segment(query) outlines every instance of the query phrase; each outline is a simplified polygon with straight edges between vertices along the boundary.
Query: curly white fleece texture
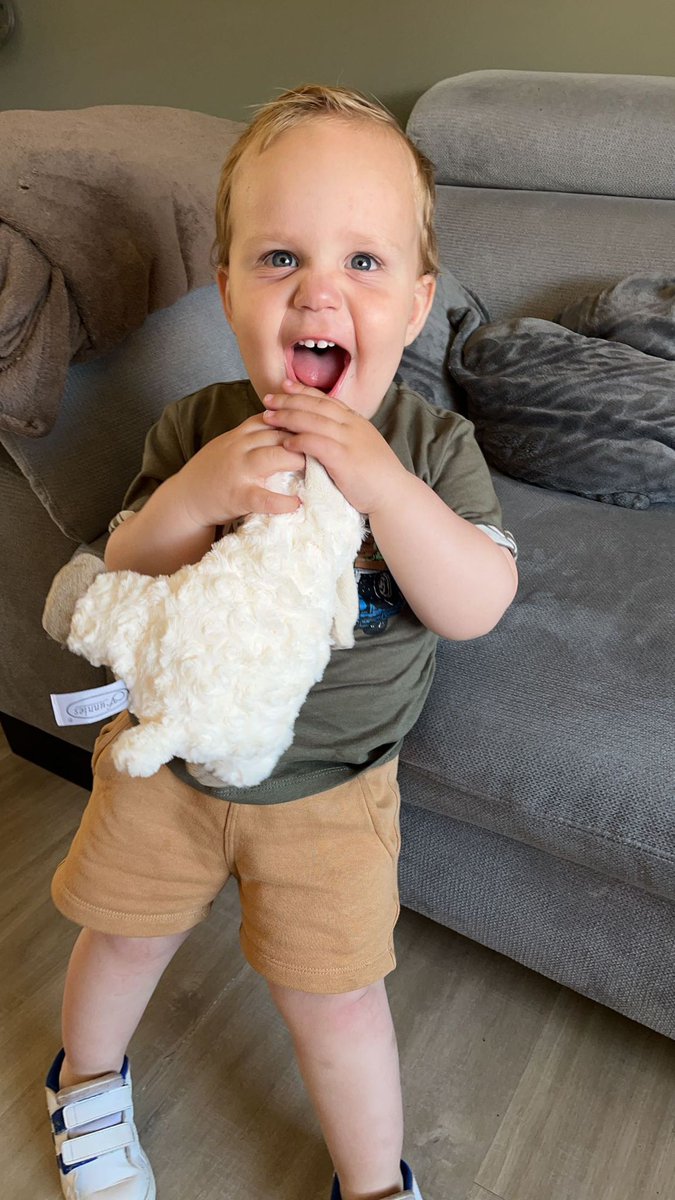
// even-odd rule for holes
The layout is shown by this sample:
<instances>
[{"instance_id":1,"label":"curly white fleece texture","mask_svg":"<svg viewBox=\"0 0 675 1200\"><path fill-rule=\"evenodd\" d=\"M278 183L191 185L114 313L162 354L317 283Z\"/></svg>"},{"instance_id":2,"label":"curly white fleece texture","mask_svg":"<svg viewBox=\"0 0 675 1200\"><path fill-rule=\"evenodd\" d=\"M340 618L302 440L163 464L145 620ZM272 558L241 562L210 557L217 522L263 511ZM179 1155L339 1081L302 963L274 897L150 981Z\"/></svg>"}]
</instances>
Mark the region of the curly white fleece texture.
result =
<instances>
[{"instance_id":1,"label":"curly white fleece texture","mask_svg":"<svg viewBox=\"0 0 675 1200\"><path fill-rule=\"evenodd\" d=\"M67 645L95 665L107 665L129 688L130 708L140 724L120 735L113 748L114 765L134 776L149 776L173 757L183 757L198 780L214 785L252 786L265 780L292 741L295 721L310 688L322 677L333 646L353 646L358 600L353 564L363 536L363 518L344 498L319 463L308 458L304 480L291 474L273 476L267 486L279 491L299 493L304 505L292 514L269 516L254 514L215 544L199 563L181 568L172 576L149 577L130 571L100 573L75 608Z\"/></svg>"}]
</instances>

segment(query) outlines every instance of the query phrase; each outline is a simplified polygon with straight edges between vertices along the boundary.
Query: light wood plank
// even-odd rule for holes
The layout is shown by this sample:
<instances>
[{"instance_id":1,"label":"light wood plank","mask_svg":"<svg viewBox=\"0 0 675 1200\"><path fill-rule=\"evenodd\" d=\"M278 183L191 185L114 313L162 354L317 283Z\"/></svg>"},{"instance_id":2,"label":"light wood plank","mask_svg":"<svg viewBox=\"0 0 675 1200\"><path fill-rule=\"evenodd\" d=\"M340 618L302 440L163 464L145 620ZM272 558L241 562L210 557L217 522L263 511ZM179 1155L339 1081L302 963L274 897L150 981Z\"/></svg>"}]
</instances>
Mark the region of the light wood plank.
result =
<instances>
[{"instance_id":1,"label":"light wood plank","mask_svg":"<svg viewBox=\"0 0 675 1200\"><path fill-rule=\"evenodd\" d=\"M406 1117L406 1155L416 1171L426 1200L444 1200L465 1195L476 1176L477 1168L495 1135L560 990L556 984L408 910L399 925L397 941L398 969L390 977L389 994L400 1046Z\"/></svg>"},{"instance_id":2,"label":"light wood plank","mask_svg":"<svg viewBox=\"0 0 675 1200\"><path fill-rule=\"evenodd\" d=\"M623 1200L661 1200L673 1194L675 1175L675 1045L669 1040L571 992L563 989L487 1157L475 1179L482 1186L509 1200L594 1200L600 1197Z\"/></svg>"}]
</instances>

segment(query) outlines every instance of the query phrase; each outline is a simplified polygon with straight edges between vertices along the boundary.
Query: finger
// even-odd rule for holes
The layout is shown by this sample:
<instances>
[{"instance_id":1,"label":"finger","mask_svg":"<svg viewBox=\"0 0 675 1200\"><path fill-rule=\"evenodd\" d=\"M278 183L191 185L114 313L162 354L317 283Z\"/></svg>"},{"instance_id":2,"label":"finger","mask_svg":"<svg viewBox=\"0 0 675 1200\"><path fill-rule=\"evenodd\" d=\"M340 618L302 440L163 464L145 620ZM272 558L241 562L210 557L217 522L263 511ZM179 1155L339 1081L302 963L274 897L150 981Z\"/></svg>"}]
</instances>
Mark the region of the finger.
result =
<instances>
[{"instance_id":1,"label":"finger","mask_svg":"<svg viewBox=\"0 0 675 1200\"><path fill-rule=\"evenodd\" d=\"M272 421L268 419L271 415L272 409L257 415L256 420L260 423L246 430L244 448L246 453L253 453L259 448L265 446L270 447L282 444L284 432L280 421ZM298 411L316 411L312 399L308 398L307 403L309 407L301 407ZM288 402L289 397L280 397L283 401ZM276 408L273 412L278 413Z\"/></svg>"},{"instance_id":2,"label":"finger","mask_svg":"<svg viewBox=\"0 0 675 1200\"><path fill-rule=\"evenodd\" d=\"M264 478L276 472L285 471L295 472L304 470L305 464L304 456L297 452L291 452L282 444L286 435L280 431L278 443L271 447L265 446L251 451L249 466L250 472L259 478Z\"/></svg>"},{"instance_id":3,"label":"finger","mask_svg":"<svg viewBox=\"0 0 675 1200\"><path fill-rule=\"evenodd\" d=\"M247 439L251 439L261 432L265 430L267 427L264 421L265 412L260 412L248 419L239 426L237 432L243 437Z\"/></svg>"},{"instance_id":4,"label":"finger","mask_svg":"<svg viewBox=\"0 0 675 1200\"><path fill-rule=\"evenodd\" d=\"M248 439L243 449L243 455L244 461L252 456L256 458L261 454L273 455L277 451L282 449L286 435L286 431L279 427L275 428L266 422L255 434ZM297 463L290 467L284 466L275 469L282 469L299 470L305 465Z\"/></svg>"},{"instance_id":5,"label":"finger","mask_svg":"<svg viewBox=\"0 0 675 1200\"><path fill-rule=\"evenodd\" d=\"M321 463L329 473L344 467L345 459L345 448L332 438L309 433L293 434L284 442L284 446L291 451L314 458Z\"/></svg>"},{"instance_id":6,"label":"finger","mask_svg":"<svg viewBox=\"0 0 675 1200\"><path fill-rule=\"evenodd\" d=\"M345 424L330 414L303 406L296 408L270 411L264 415L267 424L292 433L312 433L334 438L339 441L344 441L346 428Z\"/></svg>"},{"instance_id":7,"label":"finger","mask_svg":"<svg viewBox=\"0 0 675 1200\"><path fill-rule=\"evenodd\" d=\"M250 452L258 446L272 446L278 444L280 440L277 432L273 428L264 418L265 414L259 414L256 418L257 424L248 428L244 432L242 426L242 440L244 452Z\"/></svg>"},{"instance_id":8,"label":"finger","mask_svg":"<svg viewBox=\"0 0 675 1200\"><path fill-rule=\"evenodd\" d=\"M333 405L347 413L354 412L343 401L320 390L289 379L284 381L282 385L283 392L288 395L300 395L304 393L309 396L315 397L328 405Z\"/></svg>"},{"instance_id":9,"label":"finger","mask_svg":"<svg viewBox=\"0 0 675 1200\"><path fill-rule=\"evenodd\" d=\"M297 394L304 393L308 395L314 396L321 400L325 400L329 397L319 389L303 384L297 381L286 379L282 385L283 391L288 394Z\"/></svg>"},{"instance_id":10,"label":"finger","mask_svg":"<svg viewBox=\"0 0 675 1200\"><path fill-rule=\"evenodd\" d=\"M253 488L249 494L248 511L268 515L279 515L296 511L302 505L298 496L281 494L262 488Z\"/></svg>"},{"instance_id":11,"label":"finger","mask_svg":"<svg viewBox=\"0 0 675 1200\"><path fill-rule=\"evenodd\" d=\"M304 404L315 409L326 404L326 397L314 389L302 389L291 394L283 393L274 393L266 394L263 398L263 403L266 411L262 414L263 418L272 410L276 410L282 407L292 407Z\"/></svg>"},{"instance_id":12,"label":"finger","mask_svg":"<svg viewBox=\"0 0 675 1200\"><path fill-rule=\"evenodd\" d=\"M350 410L340 402L313 388L292 384L293 392L274 393L266 394L263 398L263 403L267 411L290 407L302 407L311 409L315 411L333 411L337 413L348 413Z\"/></svg>"}]
</instances>

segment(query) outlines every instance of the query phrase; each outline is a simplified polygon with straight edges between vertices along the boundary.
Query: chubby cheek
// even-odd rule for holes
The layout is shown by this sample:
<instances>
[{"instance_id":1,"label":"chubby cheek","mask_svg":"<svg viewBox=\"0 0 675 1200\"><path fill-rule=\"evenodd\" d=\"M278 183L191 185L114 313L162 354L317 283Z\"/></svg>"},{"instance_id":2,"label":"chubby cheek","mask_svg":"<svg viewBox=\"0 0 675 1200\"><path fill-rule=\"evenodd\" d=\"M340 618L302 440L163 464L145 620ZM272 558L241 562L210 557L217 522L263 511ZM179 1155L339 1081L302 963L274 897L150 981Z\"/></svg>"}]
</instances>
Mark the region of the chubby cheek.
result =
<instances>
[{"instance_id":1,"label":"chubby cheek","mask_svg":"<svg viewBox=\"0 0 675 1200\"><path fill-rule=\"evenodd\" d=\"M257 394L261 399L266 393L280 391L286 375L283 357L260 338L253 335L246 337L238 337L239 350L248 376Z\"/></svg>"},{"instance_id":2,"label":"chubby cheek","mask_svg":"<svg viewBox=\"0 0 675 1200\"><path fill-rule=\"evenodd\" d=\"M358 329L358 340L363 340L366 348L376 345L381 353L388 347L396 353L396 348L404 343L413 306L407 291L405 295L383 298L378 304L379 297L365 307Z\"/></svg>"},{"instance_id":3,"label":"chubby cheek","mask_svg":"<svg viewBox=\"0 0 675 1200\"><path fill-rule=\"evenodd\" d=\"M264 330L270 327L263 307L256 309L248 305L244 307L235 307L233 311L232 327L237 338L242 355L246 361L246 355L253 355L258 358L264 351L269 339L264 337Z\"/></svg>"},{"instance_id":4,"label":"chubby cheek","mask_svg":"<svg viewBox=\"0 0 675 1200\"><path fill-rule=\"evenodd\" d=\"M362 326L358 339L359 359L363 368L368 374L393 376L399 364L404 347L404 343L407 330L407 316L398 313L393 316L390 311L379 319L372 319Z\"/></svg>"}]
</instances>

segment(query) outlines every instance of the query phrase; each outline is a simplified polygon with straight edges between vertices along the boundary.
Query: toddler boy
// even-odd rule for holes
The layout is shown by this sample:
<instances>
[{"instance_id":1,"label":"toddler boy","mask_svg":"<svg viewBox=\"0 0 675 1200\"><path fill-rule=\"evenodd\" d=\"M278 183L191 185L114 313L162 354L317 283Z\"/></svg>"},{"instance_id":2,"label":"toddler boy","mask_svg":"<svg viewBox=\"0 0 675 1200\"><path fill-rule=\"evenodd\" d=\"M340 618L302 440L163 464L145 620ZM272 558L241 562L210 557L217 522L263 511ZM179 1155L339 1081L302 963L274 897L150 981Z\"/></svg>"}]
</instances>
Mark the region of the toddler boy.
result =
<instances>
[{"instance_id":1,"label":"toddler boy","mask_svg":"<svg viewBox=\"0 0 675 1200\"><path fill-rule=\"evenodd\" d=\"M100 733L93 756L94 787L82 824L52 886L56 905L82 928L69 965L63 1005L63 1048L49 1072L47 1092L64 1193L71 1200L152 1200L156 1185L134 1127L127 1045L168 962L231 875L237 879L242 907L241 945L250 964L264 976L287 1026L334 1165L332 1200L422 1199L411 1170L402 1158L403 1124L398 1054L383 978L394 968L393 930L398 916L397 865L399 846L397 756L402 739L417 719L431 684L437 638L474 638L491 630L513 598L518 577L490 477L467 420L429 405L394 379L403 350L420 332L432 302L437 271L431 168L384 109L351 91L309 85L283 95L260 111L224 164L217 200L218 278L224 309L236 334L249 381L213 385L169 407L148 436L141 472L130 488L106 550L107 567L158 575L199 560L223 530L245 513L289 513L300 501L268 491L264 481L275 472L301 470L306 454L318 459L353 506L368 516L369 535L356 564L362 607L353 650L337 651L300 712L293 742L268 781L246 789L208 786L176 760L149 779L131 779L115 771L109 750L130 717L123 713Z\"/></svg>"}]
</instances>

